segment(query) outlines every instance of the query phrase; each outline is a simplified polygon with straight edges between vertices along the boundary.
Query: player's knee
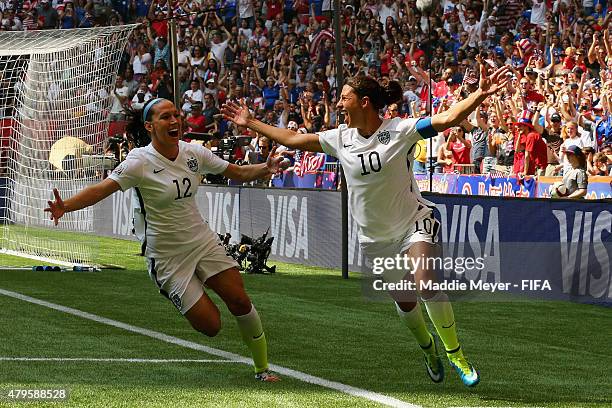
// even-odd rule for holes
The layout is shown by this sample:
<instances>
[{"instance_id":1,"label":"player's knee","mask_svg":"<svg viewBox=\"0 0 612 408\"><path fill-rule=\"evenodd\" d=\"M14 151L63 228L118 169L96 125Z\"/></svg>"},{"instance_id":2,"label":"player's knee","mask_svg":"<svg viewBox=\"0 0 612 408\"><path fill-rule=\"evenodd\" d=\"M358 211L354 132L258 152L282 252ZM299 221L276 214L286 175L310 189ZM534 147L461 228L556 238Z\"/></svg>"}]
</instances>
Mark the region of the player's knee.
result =
<instances>
[{"instance_id":1,"label":"player's knee","mask_svg":"<svg viewBox=\"0 0 612 408\"><path fill-rule=\"evenodd\" d=\"M209 311L205 314L201 313L187 315L188 320L192 327L197 331L209 337L213 337L217 335L221 328L221 320L219 311L215 308L214 310Z\"/></svg>"},{"instance_id":2,"label":"player's knee","mask_svg":"<svg viewBox=\"0 0 612 408\"><path fill-rule=\"evenodd\" d=\"M233 315L238 316L247 314L251 311L252 305L250 299L246 293L242 292L233 296L229 299L228 298L226 303L228 308Z\"/></svg>"},{"instance_id":3,"label":"player's knee","mask_svg":"<svg viewBox=\"0 0 612 408\"><path fill-rule=\"evenodd\" d=\"M205 328L201 330L200 331L200 332L209 337L214 337L220 332L221 328L221 323L217 324L217 325Z\"/></svg>"},{"instance_id":4,"label":"player's knee","mask_svg":"<svg viewBox=\"0 0 612 408\"><path fill-rule=\"evenodd\" d=\"M220 319L215 319L202 323L192 323L192 327L199 332L209 337L214 337L220 332L221 328L221 323Z\"/></svg>"}]
</instances>

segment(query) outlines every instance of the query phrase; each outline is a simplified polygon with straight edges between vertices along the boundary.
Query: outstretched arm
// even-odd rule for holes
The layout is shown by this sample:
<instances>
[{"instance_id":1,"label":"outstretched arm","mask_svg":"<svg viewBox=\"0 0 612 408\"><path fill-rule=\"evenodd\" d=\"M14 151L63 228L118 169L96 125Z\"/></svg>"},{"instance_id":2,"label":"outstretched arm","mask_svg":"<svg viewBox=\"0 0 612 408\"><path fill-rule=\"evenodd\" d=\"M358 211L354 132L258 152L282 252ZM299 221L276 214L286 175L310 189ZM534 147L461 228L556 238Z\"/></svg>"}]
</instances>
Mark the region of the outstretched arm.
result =
<instances>
[{"instance_id":1,"label":"outstretched arm","mask_svg":"<svg viewBox=\"0 0 612 408\"><path fill-rule=\"evenodd\" d=\"M276 173L287 168L290 162L280 155L275 155L276 147L274 147L268 157L266 163L251 165L246 165L240 166L230 163L226 169L222 174L227 178L244 182L261 179L271 176Z\"/></svg>"},{"instance_id":2,"label":"outstretched arm","mask_svg":"<svg viewBox=\"0 0 612 408\"><path fill-rule=\"evenodd\" d=\"M504 87L509 78L505 75L510 71L506 65L498 69L488 78L485 65L480 63L480 84L478 90L471 94L465 99L455 104L449 109L436 115L432 116L431 123L434 129L440 133L447 129L459 125L465 119L488 97Z\"/></svg>"},{"instance_id":3,"label":"outstretched arm","mask_svg":"<svg viewBox=\"0 0 612 408\"><path fill-rule=\"evenodd\" d=\"M61 198L57 189L53 189L55 201L48 201L49 206L43 210L50 213L50 217L56 226L60 219L65 213L79 210L93 205L107 197L120 189L119 184L110 178L107 178L101 182L85 188L75 195L69 198L65 201Z\"/></svg>"},{"instance_id":4,"label":"outstretched arm","mask_svg":"<svg viewBox=\"0 0 612 408\"><path fill-rule=\"evenodd\" d=\"M264 123L252 117L251 113L245 104L239 105L230 101L223 105L221 109L225 119L233 122L239 126L244 126L277 142L278 143L285 146L313 152L323 152L318 135L297 133L291 130L278 128Z\"/></svg>"}]
</instances>

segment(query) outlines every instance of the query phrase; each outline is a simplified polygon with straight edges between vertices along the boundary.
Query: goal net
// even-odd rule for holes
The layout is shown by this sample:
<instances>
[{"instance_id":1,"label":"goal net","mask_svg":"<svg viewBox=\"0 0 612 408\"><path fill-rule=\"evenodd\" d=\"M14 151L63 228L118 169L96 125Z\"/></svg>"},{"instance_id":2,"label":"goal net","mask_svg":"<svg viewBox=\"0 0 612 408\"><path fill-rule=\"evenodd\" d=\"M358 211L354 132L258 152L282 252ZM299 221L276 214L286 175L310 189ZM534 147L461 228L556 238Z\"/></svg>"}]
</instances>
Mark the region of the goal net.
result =
<instances>
[{"instance_id":1,"label":"goal net","mask_svg":"<svg viewBox=\"0 0 612 408\"><path fill-rule=\"evenodd\" d=\"M127 40L135 25L86 29L15 32L0 32L0 216L2 220L2 252L68 265L92 265L96 258L97 238L92 234L96 221L94 207L66 214L56 228L43 210L53 197L52 189L57 188L63 198L72 196L86 186L100 181L103 173L102 156L108 129L108 118L117 73Z\"/></svg>"}]
</instances>

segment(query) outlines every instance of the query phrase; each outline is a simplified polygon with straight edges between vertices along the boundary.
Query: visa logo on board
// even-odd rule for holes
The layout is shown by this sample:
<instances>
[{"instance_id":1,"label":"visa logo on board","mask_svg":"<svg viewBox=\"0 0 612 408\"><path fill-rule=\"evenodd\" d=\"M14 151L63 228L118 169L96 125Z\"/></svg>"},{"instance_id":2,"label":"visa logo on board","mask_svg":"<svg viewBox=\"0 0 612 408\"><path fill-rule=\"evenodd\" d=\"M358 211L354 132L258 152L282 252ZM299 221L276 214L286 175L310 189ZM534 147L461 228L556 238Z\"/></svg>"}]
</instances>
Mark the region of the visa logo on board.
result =
<instances>
[{"instance_id":1,"label":"visa logo on board","mask_svg":"<svg viewBox=\"0 0 612 408\"><path fill-rule=\"evenodd\" d=\"M223 235L228 231L231 235L231 242L235 243L239 242L241 237L240 232L240 197L239 193L233 194L229 192L219 192L213 193L208 191L205 193L208 200L208 216L207 220L210 227L213 231Z\"/></svg>"},{"instance_id":2,"label":"visa logo on board","mask_svg":"<svg viewBox=\"0 0 612 408\"><path fill-rule=\"evenodd\" d=\"M609 236L612 231L612 214L607 211L601 211L595 219L592 212L575 211L573 214L562 210L551 210L559 223L559 238L561 250L562 282L563 293L572 293L577 283L578 295L589 295L595 298L606 296L612 299L612 285L609 250L612 246ZM608 236L607 241L601 239L606 235Z\"/></svg>"},{"instance_id":3,"label":"visa logo on board","mask_svg":"<svg viewBox=\"0 0 612 408\"><path fill-rule=\"evenodd\" d=\"M272 244L271 251L272 254L292 258L297 258L308 259L308 201L307 197L301 197L301 199L294 195L266 195L270 205L270 233L275 239Z\"/></svg>"}]
</instances>

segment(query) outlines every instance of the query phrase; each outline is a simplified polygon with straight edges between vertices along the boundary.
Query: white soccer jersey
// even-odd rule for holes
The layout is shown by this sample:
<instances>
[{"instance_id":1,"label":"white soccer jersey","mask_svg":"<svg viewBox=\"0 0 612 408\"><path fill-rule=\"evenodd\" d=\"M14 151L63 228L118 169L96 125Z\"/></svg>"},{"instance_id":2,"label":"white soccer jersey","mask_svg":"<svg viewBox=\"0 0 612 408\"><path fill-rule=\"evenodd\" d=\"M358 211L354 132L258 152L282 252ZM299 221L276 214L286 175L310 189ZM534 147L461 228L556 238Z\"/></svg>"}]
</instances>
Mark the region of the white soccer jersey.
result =
<instances>
[{"instance_id":1,"label":"white soccer jersey","mask_svg":"<svg viewBox=\"0 0 612 408\"><path fill-rule=\"evenodd\" d=\"M170 257L192 250L214 235L202 218L196 204L195 198L202 174L209 173L218 174L224 172L229 163L217 157L209 150L200 145L190 144L180 141L178 157L172 162L156 151L152 144L142 148L133 149L126 158L109 176L120 185L122 192L134 187L145 217L146 245L146 256L151 258Z\"/></svg>"},{"instance_id":2,"label":"white soccer jersey","mask_svg":"<svg viewBox=\"0 0 612 408\"><path fill-rule=\"evenodd\" d=\"M412 227L418 213L433 207L432 203L422 198L412 171L413 156L411 150L414 150L417 141L423 138L416 128L418 119L407 119L396 118L385 120L376 132L368 138L362 137L356 128L348 128L345 124L336 129L318 133L320 143L325 153L337 157L343 166L348 186L350 210L360 229L359 238L360 242L379 242L391 240L404 235ZM430 119L425 119L421 125L429 126L422 133L434 132L430 125Z\"/></svg>"}]
</instances>

